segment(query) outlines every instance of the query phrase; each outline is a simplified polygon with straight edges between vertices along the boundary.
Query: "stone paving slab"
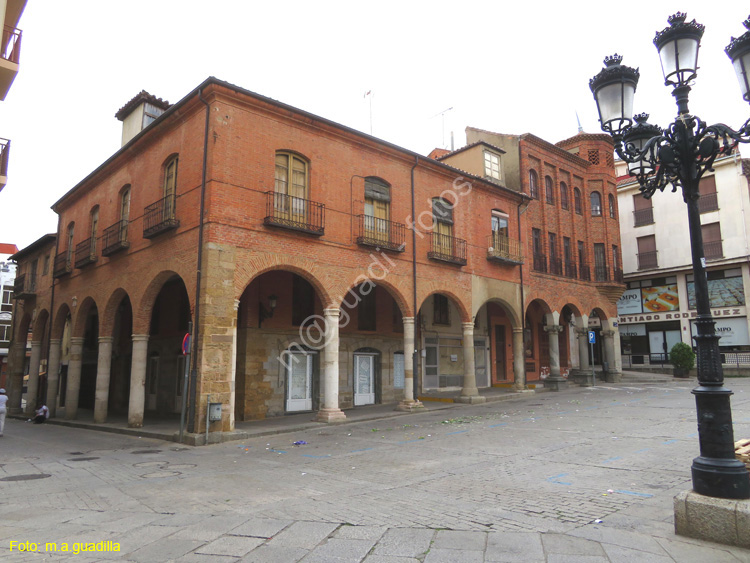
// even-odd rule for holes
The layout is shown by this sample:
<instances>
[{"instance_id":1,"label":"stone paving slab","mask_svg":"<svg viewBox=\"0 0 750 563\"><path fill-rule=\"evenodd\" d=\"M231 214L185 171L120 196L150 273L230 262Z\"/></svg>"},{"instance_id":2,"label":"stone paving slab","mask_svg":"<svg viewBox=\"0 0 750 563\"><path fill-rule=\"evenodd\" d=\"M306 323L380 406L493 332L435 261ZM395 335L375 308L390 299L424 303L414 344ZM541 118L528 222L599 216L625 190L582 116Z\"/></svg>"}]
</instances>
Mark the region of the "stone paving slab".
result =
<instances>
[{"instance_id":1,"label":"stone paving slab","mask_svg":"<svg viewBox=\"0 0 750 563\"><path fill-rule=\"evenodd\" d=\"M239 445L230 443L197 448L166 444L157 440L49 425L41 428L8 420L0 454L0 477L45 472L49 477L32 481L0 482L0 560L41 561L46 554L9 552L9 540L120 542L121 552L54 556L53 560L229 562L424 563L471 561L541 563L573 561L713 563L750 562L750 551L674 535L672 497L690 486L690 465L697 452L693 383L671 385L603 386L594 390L569 389L504 403L458 407L420 414L364 420L340 426L308 425L303 431L251 437ZM734 421L750 421L750 381L731 381ZM301 439L309 444L298 448L291 442ZM84 462L70 461L78 457L98 457Z\"/></svg>"}]
</instances>

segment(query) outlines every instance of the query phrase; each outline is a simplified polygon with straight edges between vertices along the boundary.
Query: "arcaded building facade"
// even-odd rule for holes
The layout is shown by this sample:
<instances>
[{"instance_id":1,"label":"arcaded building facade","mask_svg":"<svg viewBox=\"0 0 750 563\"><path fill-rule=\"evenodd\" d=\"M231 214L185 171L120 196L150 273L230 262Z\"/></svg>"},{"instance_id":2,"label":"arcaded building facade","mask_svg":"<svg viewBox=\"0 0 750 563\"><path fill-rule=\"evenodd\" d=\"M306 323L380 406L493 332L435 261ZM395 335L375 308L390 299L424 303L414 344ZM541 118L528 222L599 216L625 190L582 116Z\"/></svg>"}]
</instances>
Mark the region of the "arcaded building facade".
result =
<instances>
[{"instance_id":1,"label":"arcaded building facade","mask_svg":"<svg viewBox=\"0 0 750 563\"><path fill-rule=\"evenodd\" d=\"M233 431L235 422L308 411L320 422L343 420L347 409L389 402L402 409L420 408L419 394L460 389L460 401L481 402L480 388L502 383L524 391L528 380L561 380L560 356L571 366L576 354L558 352L556 327L566 305L582 320L596 309L605 320L614 313L608 296L592 291L593 282L552 277L572 298L569 304L544 296L544 282L535 282L529 249L532 209L539 206L523 181L506 180L412 152L211 77L173 106L142 91L116 114L123 122L123 148L52 205L59 217L49 291L17 297L22 319L39 345L38 359L32 354L29 381L57 415L70 419L92 414L97 423L124 416L133 428L187 409L188 431L205 429L207 403L218 403L220 416L209 424L213 433ZM12 405L20 407L21 368L11 365ZM48 375L42 396L38 375L43 361ZM581 175L607 173L582 165ZM18 261L21 273L30 267L28 255Z\"/></svg>"}]
</instances>

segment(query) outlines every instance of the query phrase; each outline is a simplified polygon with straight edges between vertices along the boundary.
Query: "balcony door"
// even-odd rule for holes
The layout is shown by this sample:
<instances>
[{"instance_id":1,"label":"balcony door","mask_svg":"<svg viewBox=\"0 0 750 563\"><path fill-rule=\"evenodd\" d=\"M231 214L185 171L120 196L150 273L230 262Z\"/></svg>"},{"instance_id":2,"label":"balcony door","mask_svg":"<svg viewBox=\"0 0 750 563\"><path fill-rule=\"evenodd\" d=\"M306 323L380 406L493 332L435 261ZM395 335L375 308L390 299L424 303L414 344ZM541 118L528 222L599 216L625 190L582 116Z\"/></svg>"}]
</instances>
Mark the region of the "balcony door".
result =
<instances>
[{"instance_id":1,"label":"balcony door","mask_svg":"<svg viewBox=\"0 0 750 563\"><path fill-rule=\"evenodd\" d=\"M368 240L386 243L390 242L390 187L386 182L374 177L369 177L365 179L365 217L364 226L365 236Z\"/></svg>"},{"instance_id":2,"label":"balcony door","mask_svg":"<svg viewBox=\"0 0 750 563\"><path fill-rule=\"evenodd\" d=\"M275 163L275 201L274 210L276 217L286 219L301 224L307 224L307 163L297 156L287 153L277 153Z\"/></svg>"},{"instance_id":3,"label":"balcony door","mask_svg":"<svg viewBox=\"0 0 750 563\"><path fill-rule=\"evenodd\" d=\"M492 241L492 246L499 255L507 256L510 252L508 236L508 215L501 211L493 209L491 219Z\"/></svg>"}]
</instances>

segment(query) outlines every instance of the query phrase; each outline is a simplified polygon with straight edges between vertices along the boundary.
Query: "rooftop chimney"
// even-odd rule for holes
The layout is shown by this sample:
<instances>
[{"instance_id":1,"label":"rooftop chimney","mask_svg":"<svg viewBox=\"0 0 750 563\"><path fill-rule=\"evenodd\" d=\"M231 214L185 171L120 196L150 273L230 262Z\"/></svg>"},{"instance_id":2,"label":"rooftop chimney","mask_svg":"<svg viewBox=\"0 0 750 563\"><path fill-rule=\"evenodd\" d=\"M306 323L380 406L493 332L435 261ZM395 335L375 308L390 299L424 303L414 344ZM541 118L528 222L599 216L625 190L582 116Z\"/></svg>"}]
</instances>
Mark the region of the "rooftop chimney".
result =
<instances>
[{"instance_id":1,"label":"rooftop chimney","mask_svg":"<svg viewBox=\"0 0 750 563\"><path fill-rule=\"evenodd\" d=\"M122 137L122 147L126 144L134 137L149 125L170 107L169 102L156 97L143 90L124 105L115 115L117 119L123 122Z\"/></svg>"}]
</instances>

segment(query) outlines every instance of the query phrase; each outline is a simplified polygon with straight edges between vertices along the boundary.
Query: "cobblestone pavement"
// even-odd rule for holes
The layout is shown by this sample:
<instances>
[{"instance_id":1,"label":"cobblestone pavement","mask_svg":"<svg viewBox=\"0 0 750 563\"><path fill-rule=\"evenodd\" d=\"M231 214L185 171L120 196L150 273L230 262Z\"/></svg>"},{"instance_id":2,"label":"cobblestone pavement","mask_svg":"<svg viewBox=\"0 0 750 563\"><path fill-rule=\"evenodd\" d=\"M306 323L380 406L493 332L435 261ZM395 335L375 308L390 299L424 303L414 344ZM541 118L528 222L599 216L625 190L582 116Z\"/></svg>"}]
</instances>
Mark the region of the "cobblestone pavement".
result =
<instances>
[{"instance_id":1,"label":"cobblestone pavement","mask_svg":"<svg viewBox=\"0 0 750 563\"><path fill-rule=\"evenodd\" d=\"M124 560L142 562L162 561L347 563L577 562L750 562L750 551L674 535L672 497L690 487L690 466L698 451L692 381L651 384L615 384L522 396L517 400L473 406L463 405L417 414L313 429L197 448L157 440L50 425L38 426L10 419L0 443L0 557L13 561L67 560L78 561ZM736 437L750 437L750 379L729 379ZM75 548L94 543L99 551L74 554ZM120 551L100 551L117 543Z\"/></svg>"}]
</instances>

